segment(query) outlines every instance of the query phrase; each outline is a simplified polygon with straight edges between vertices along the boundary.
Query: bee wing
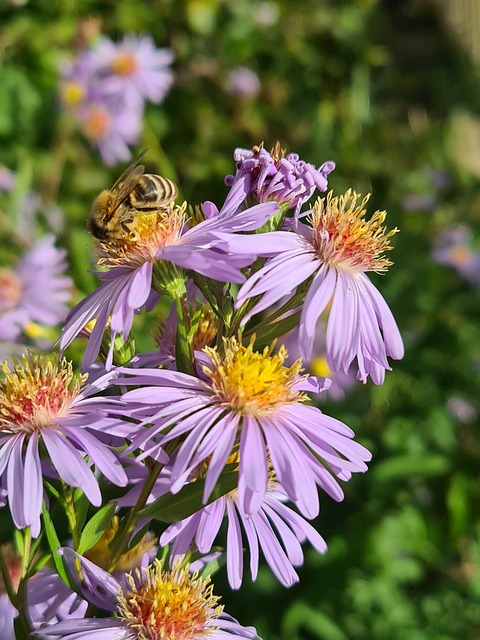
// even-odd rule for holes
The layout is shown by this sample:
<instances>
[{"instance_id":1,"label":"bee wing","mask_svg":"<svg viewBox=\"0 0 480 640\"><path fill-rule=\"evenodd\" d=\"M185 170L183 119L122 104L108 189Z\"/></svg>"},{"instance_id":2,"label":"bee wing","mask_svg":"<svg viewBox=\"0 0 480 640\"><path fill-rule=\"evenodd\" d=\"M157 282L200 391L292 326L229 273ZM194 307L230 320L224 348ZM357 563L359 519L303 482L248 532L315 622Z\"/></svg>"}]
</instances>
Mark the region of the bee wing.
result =
<instances>
[{"instance_id":1,"label":"bee wing","mask_svg":"<svg viewBox=\"0 0 480 640\"><path fill-rule=\"evenodd\" d=\"M114 195L113 210L117 209L120 205L134 189L145 170L145 166L137 164L148 149L144 149L127 168L117 180L112 188Z\"/></svg>"},{"instance_id":2,"label":"bee wing","mask_svg":"<svg viewBox=\"0 0 480 640\"><path fill-rule=\"evenodd\" d=\"M142 167L142 174L145 168L138 163L148 150L148 147L140 153L124 171L114 184L111 190L115 190L120 184L126 180L126 178L138 165Z\"/></svg>"}]
</instances>

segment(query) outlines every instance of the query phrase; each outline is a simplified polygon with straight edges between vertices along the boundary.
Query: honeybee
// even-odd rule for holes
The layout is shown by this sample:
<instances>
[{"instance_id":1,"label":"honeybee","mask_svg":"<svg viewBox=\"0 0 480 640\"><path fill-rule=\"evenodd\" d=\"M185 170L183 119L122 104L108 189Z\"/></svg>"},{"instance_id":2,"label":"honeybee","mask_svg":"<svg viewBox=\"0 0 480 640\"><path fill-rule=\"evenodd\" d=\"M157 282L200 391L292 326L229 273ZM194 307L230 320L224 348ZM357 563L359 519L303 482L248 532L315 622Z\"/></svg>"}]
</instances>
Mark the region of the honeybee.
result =
<instances>
[{"instance_id":1,"label":"honeybee","mask_svg":"<svg viewBox=\"0 0 480 640\"><path fill-rule=\"evenodd\" d=\"M111 188L101 192L94 201L87 222L87 227L94 237L103 241L118 240L123 238L131 233L135 216L141 213L157 213L167 210L178 194L178 190L175 184L167 178L154 174L144 174L145 167L138 163L148 149L144 149L126 169Z\"/></svg>"}]
</instances>

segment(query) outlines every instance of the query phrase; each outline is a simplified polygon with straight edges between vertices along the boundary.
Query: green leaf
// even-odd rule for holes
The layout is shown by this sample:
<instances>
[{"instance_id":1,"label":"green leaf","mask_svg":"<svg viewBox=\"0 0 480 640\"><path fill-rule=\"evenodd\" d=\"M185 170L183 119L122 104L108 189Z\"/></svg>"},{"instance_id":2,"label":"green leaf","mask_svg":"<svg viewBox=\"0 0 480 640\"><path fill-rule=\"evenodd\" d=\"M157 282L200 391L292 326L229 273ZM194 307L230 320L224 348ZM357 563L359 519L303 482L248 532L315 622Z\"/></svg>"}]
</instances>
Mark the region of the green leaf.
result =
<instances>
[{"instance_id":1,"label":"green leaf","mask_svg":"<svg viewBox=\"0 0 480 640\"><path fill-rule=\"evenodd\" d=\"M164 522L170 523L177 522L188 517L205 506L202 502L202 498L204 487L204 479L189 483L179 493L174 495L170 493L162 496L136 514L139 519L146 517L157 519ZM234 489L238 483L238 475L236 471L237 465L232 464L226 466L217 483L208 502L211 503Z\"/></svg>"},{"instance_id":2,"label":"green leaf","mask_svg":"<svg viewBox=\"0 0 480 640\"><path fill-rule=\"evenodd\" d=\"M77 527L77 531L80 531L83 527L85 523L88 511L89 502L84 493L82 489L76 488L73 493L73 501L75 509L76 523Z\"/></svg>"},{"instance_id":3,"label":"green leaf","mask_svg":"<svg viewBox=\"0 0 480 640\"><path fill-rule=\"evenodd\" d=\"M57 534L49 512L46 508L44 502L42 508L42 513L44 524L44 528L51 553L54 566L61 579L69 586L72 586L68 575L66 571L62 557L58 554L61 544Z\"/></svg>"},{"instance_id":4,"label":"green leaf","mask_svg":"<svg viewBox=\"0 0 480 640\"><path fill-rule=\"evenodd\" d=\"M110 524L115 511L115 503L109 503L98 510L92 518L88 521L83 530L80 539L79 545L77 552L82 555L99 541L105 531Z\"/></svg>"},{"instance_id":5,"label":"green leaf","mask_svg":"<svg viewBox=\"0 0 480 640\"><path fill-rule=\"evenodd\" d=\"M260 329L256 333L256 339L255 343L256 347L267 345L277 338L286 334L298 325L300 315L300 311L279 321Z\"/></svg>"},{"instance_id":6,"label":"green leaf","mask_svg":"<svg viewBox=\"0 0 480 640\"><path fill-rule=\"evenodd\" d=\"M177 317L178 315L176 338L175 349L177 369L182 372L194 375L195 374L194 367L192 360L192 342L188 337L187 319L185 316L184 309L182 305L182 301L183 300L177 299Z\"/></svg>"}]
</instances>

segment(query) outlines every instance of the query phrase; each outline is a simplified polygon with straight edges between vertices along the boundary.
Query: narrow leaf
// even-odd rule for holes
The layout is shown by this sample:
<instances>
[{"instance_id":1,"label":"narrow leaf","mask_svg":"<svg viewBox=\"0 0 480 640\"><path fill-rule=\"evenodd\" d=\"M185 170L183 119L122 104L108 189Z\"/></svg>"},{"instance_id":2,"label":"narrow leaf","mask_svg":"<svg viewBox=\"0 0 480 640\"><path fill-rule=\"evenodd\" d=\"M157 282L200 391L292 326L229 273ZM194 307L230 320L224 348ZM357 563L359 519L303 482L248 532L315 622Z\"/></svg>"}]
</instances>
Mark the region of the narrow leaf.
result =
<instances>
[{"instance_id":1,"label":"narrow leaf","mask_svg":"<svg viewBox=\"0 0 480 640\"><path fill-rule=\"evenodd\" d=\"M88 521L83 530L81 535L78 549L76 551L82 555L99 541L105 531L110 524L115 511L115 504L109 503L98 510L92 518Z\"/></svg>"},{"instance_id":2,"label":"narrow leaf","mask_svg":"<svg viewBox=\"0 0 480 640\"><path fill-rule=\"evenodd\" d=\"M45 533L51 553L54 566L61 579L69 586L71 586L69 578L64 566L63 560L57 551L62 547L49 512L43 503L42 512Z\"/></svg>"},{"instance_id":3,"label":"narrow leaf","mask_svg":"<svg viewBox=\"0 0 480 640\"><path fill-rule=\"evenodd\" d=\"M185 485L180 492L176 494L165 494L143 509L137 514L138 520L147 517L170 523L177 522L188 517L205 506L202 502L202 498L204 487L204 479ZM236 488L238 484L238 475L236 471L236 465L228 465L220 477L213 491L208 503L214 502L216 500Z\"/></svg>"}]
</instances>

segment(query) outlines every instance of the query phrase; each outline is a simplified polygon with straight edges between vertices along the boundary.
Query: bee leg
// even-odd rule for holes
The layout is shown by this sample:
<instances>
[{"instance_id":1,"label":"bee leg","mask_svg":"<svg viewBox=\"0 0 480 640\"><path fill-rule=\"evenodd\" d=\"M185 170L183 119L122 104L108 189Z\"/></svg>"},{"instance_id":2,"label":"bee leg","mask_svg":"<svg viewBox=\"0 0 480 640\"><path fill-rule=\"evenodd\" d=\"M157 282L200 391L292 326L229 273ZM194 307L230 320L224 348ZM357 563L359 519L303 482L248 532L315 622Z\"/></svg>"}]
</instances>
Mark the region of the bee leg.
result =
<instances>
[{"instance_id":1,"label":"bee leg","mask_svg":"<svg viewBox=\"0 0 480 640\"><path fill-rule=\"evenodd\" d=\"M133 222L133 218L131 218L127 220L123 220L121 223L121 225L123 229L126 233L130 233L131 229L130 228L131 223Z\"/></svg>"}]
</instances>

